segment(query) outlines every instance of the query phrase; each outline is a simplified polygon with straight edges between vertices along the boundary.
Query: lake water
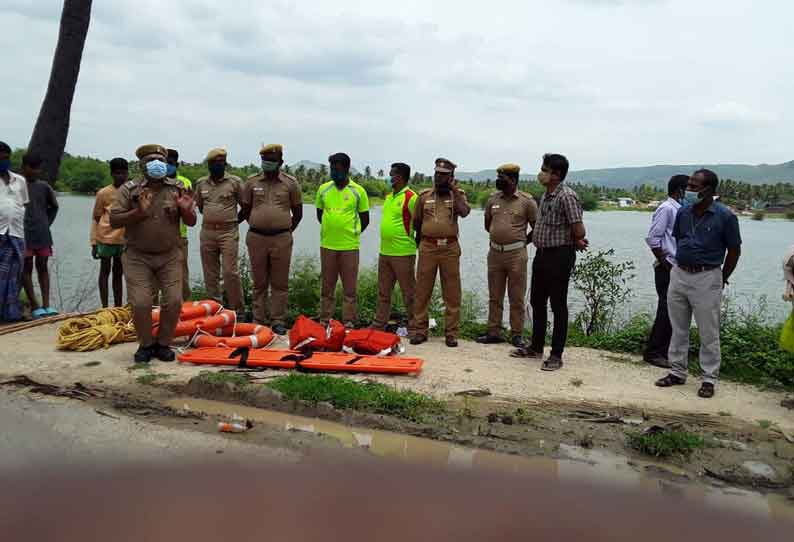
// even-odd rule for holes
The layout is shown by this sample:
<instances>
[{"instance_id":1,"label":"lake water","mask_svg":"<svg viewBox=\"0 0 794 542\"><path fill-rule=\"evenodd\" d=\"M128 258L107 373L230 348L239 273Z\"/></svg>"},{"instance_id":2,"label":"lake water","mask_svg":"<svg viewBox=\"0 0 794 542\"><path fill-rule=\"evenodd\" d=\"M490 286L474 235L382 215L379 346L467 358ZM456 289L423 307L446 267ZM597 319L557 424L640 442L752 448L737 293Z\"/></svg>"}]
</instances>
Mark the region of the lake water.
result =
<instances>
[{"instance_id":1,"label":"lake water","mask_svg":"<svg viewBox=\"0 0 794 542\"><path fill-rule=\"evenodd\" d=\"M791 308L781 300L783 286L781 265L784 252L794 241L794 222L780 220L754 221L742 219L743 254L728 292L743 305L757 303L761 296L767 296L769 316L781 320ZM81 309L94 308L99 304L96 280L98 264L90 257L89 228L94 199L88 196L60 195L60 212L53 228L56 256L53 262L53 270L57 277L53 302L70 309L76 298L83 298ZM651 218L651 213L615 211L585 213L585 221L592 250L615 249L615 259L635 261L636 277L632 282L634 296L626 309L630 312L654 311L656 296L653 285L652 256L644 241ZM488 238L483 226L483 212L475 209L468 218L461 220L461 241L463 252L461 264L464 289L477 292L483 300L487 300L487 283L486 260L488 249ZM319 257L319 228L313 206L305 205L304 219L296 233L294 254ZM377 263L379 240L380 207L372 210L372 226L362 235L361 256L362 267ZM192 280L201 278L201 266L198 245L199 228L190 228L190 266ZM570 299L573 306L579 304L580 295L572 289ZM241 254L245 249L244 241L247 225L241 226Z\"/></svg>"}]
</instances>

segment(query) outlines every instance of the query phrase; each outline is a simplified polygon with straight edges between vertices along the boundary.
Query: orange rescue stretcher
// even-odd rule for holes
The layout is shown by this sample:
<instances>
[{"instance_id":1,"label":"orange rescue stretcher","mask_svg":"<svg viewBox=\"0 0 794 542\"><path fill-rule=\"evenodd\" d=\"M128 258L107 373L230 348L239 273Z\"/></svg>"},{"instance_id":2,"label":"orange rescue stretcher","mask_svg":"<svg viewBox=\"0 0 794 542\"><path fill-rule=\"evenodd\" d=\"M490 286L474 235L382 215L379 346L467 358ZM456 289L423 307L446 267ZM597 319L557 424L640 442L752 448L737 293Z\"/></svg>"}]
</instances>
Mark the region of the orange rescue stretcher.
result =
<instances>
[{"instance_id":1,"label":"orange rescue stretcher","mask_svg":"<svg viewBox=\"0 0 794 542\"><path fill-rule=\"evenodd\" d=\"M266 350L243 347L235 349L219 346L197 348L178 355L179 362L203 365L212 365L246 367L256 368L291 369L307 372L337 372L399 374L417 374L421 372L423 364L422 359L393 356L382 357L332 352L307 352L303 353L289 350Z\"/></svg>"}]
</instances>

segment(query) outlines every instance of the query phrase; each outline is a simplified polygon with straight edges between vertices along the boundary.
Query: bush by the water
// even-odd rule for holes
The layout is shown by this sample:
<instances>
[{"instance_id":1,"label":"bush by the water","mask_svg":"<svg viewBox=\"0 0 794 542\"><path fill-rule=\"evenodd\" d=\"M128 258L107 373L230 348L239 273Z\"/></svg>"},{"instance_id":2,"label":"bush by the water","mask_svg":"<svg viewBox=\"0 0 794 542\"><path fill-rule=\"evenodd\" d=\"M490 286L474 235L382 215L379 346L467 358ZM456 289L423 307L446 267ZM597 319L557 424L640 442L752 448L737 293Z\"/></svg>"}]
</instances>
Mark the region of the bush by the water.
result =
<instances>
[{"instance_id":1,"label":"bush by the water","mask_svg":"<svg viewBox=\"0 0 794 542\"><path fill-rule=\"evenodd\" d=\"M705 446L705 442L702 437L695 434L684 431L665 431L661 432L648 434L639 432L631 432L627 434L627 443L629 447L648 455L659 458L663 457L678 456L687 457L692 454L695 450Z\"/></svg>"},{"instance_id":2,"label":"bush by the water","mask_svg":"<svg viewBox=\"0 0 794 542\"><path fill-rule=\"evenodd\" d=\"M400 390L380 383L370 382L357 382L350 379L319 375L293 374L273 379L267 385L280 392L288 399L308 401L314 403L327 402L339 409L347 409L372 412L378 414L389 415L417 422L427 421L429 417L443 413L445 408L442 403L428 396L409 390Z\"/></svg>"}]
</instances>

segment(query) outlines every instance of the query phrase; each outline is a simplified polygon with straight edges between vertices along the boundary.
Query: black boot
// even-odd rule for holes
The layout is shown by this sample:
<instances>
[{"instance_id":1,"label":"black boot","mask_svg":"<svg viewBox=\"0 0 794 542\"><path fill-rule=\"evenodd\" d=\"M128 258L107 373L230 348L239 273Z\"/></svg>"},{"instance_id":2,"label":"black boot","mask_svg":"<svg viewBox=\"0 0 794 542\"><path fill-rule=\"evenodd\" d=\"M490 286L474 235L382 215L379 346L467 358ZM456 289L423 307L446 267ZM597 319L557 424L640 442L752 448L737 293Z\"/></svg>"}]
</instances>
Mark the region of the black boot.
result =
<instances>
[{"instance_id":1,"label":"black boot","mask_svg":"<svg viewBox=\"0 0 794 542\"><path fill-rule=\"evenodd\" d=\"M161 345L158 342L152 349L152 356L158 359L163 362L173 362L175 359L175 354L173 350L169 347Z\"/></svg>"},{"instance_id":2,"label":"black boot","mask_svg":"<svg viewBox=\"0 0 794 542\"><path fill-rule=\"evenodd\" d=\"M140 346L134 355L134 360L136 364L139 363L141 364L150 362L153 354L152 352L153 346Z\"/></svg>"}]
</instances>

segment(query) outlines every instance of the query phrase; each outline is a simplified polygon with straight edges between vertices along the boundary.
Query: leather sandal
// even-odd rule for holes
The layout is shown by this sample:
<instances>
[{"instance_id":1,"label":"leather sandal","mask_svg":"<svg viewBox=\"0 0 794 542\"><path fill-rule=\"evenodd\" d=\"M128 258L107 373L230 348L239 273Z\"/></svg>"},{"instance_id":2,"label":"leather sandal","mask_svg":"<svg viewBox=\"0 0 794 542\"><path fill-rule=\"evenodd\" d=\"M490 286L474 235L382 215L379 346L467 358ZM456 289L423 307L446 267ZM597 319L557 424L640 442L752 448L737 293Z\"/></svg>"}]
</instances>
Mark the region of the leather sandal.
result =
<instances>
[{"instance_id":1,"label":"leather sandal","mask_svg":"<svg viewBox=\"0 0 794 542\"><path fill-rule=\"evenodd\" d=\"M702 398L712 398L715 393L715 387L713 383L707 382L703 382L698 392L698 396Z\"/></svg>"},{"instance_id":2,"label":"leather sandal","mask_svg":"<svg viewBox=\"0 0 794 542\"><path fill-rule=\"evenodd\" d=\"M683 385L686 383L686 380L679 377L671 373L666 376L656 381L655 384L658 387L669 387Z\"/></svg>"}]
</instances>

